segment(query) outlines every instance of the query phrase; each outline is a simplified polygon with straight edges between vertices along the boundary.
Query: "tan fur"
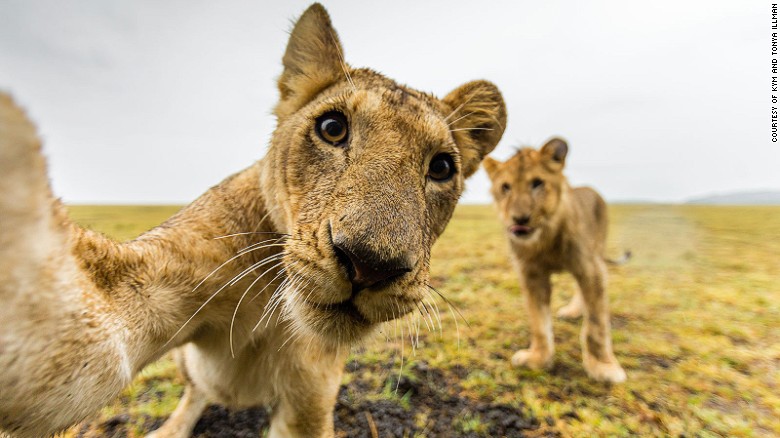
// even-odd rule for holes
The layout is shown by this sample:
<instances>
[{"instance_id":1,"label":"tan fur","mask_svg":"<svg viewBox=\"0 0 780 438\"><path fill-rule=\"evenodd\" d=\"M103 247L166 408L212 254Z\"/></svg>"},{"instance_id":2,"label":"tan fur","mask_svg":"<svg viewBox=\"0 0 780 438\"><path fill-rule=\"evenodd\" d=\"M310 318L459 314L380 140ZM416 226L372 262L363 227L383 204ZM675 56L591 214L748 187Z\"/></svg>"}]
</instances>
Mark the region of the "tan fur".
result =
<instances>
[{"instance_id":1,"label":"tan fur","mask_svg":"<svg viewBox=\"0 0 780 438\"><path fill-rule=\"evenodd\" d=\"M580 290L570 302L558 312L560 317L577 317L584 313L581 340L583 352L583 363L589 376L598 380L617 382L625 380L625 373L612 353L609 313L605 289L607 280L604 255L607 232L607 211L605 203L595 190L585 187L572 189L562 172L569 146L562 140L553 138L539 150L524 148L504 163L488 158L483 163L492 181L491 190L502 222L506 227L512 256L526 291L527 308L532 337L529 349L516 352L512 359L513 365L535 368L549 367L552 363L554 350L550 304L551 288L550 277L553 272L568 271L576 278Z\"/></svg>"},{"instance_id":2,"label":"tan fur","mask_svg":"<svg viewBox=\"0 0 780 438\"><path fill-rule=\"evenodd\" d=\"M177 358L189 383L179 407L155 436L187 436L208 401L239 407L266 403L274 409L270 436L333 436L333 408L348 349L382 323L416 309L427 295L430 248L447 224L467 178L499 141L506 119L504 103L496 87L485 81L470 82L441 99L398 84L368 69L352 69L343 62L340 44L325 9L316 3L302 15L291 34L279 83L278 123L266 158L217 185L165 223L134 240L121 244L73 224L51 196L38 140L32 125L8 96L0 94L0 408L0 430L17 437L44 437L78 422L112 400L143 367L178 345ZM358 261L383 267L402 259L409 267L391 278L360 289L350 283L350 269L337 254L334 241L361 255ZM348 144L337 146L322 141L313 130L316 118L335 109L347 115L350 132ZM432 180L428 168L433 157L444 152L452 157L456 172L450 180Z\"/></svg>"}]
</instances>

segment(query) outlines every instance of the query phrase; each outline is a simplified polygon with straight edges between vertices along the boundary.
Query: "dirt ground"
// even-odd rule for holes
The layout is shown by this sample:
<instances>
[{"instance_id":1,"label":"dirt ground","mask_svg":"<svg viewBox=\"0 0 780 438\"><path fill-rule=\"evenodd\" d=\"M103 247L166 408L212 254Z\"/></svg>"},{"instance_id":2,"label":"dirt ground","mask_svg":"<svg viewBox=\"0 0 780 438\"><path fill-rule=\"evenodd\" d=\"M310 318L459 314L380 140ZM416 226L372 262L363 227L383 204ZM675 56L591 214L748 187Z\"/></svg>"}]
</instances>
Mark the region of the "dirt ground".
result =
<instances>
[{"instance_id":1,"label":"dirt ground","mask_svg":"<svg viewBox=\"0 0 780 438\"><path fill-rule=\"evenodd\" d=\"M352 360L346 370L356 377L341 387L334 413L336 436L361 438L426 436L431 437L447 437L459 432L457 436L468 437L490 436L495 437L521 437L539 429L540 423L522 404L516 405L471 399L463 395L458 380L465 377L466 371L459 367L445 371L430 367L424 361L414 363L399 376L398 362L368 366ZM269 426L269 412L263 408L232 411L220 406L211 405L196 425L193 436L222 438L263 436ZM75 436L79 437L104 437L123 438L135 435L128 428L131 416L123 412L105 421L84 425ZM150 417L143 423L143 429L150 431L161 426L164 419ZM372 376L387 375L379 387ZM560 436L553 432L534 434L534 436ZM156 394L147 394L151 403ZM470 423L474 430L469 430Z\"/></svg>"}]
</instances>

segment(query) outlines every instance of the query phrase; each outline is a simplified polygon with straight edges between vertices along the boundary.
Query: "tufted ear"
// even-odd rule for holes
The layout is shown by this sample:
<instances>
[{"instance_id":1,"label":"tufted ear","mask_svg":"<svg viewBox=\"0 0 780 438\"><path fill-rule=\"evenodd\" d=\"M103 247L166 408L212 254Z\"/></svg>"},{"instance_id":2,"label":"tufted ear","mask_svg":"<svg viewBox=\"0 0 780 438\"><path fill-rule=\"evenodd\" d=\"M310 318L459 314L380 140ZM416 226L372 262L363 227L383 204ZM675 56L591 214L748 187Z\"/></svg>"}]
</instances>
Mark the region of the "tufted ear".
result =
<instances>
[{"instance_id":1,"label":"tufted ear","mask_svg":"<svg viewBox=\"0 0 780 438\"><path fill-rule=\"evenodd\" d=\"M484 158L482 163L490 179L493 180L496 172L498 171L498 168L500 165L502 163L488 156Z\"/></svg>"},{"instance_id":2,"label":"tufted ear","mask_svg":"<svg viewBox=\"0 0 780 438\"><path fill-rule=\"evenodd\" d=\"M345 70L349 67L343 62L342 48L335 30L332 26L328 13L320 3L314 3L303 13L294 26L282 61L284 69L278 80L278 86L280 93L280 100L275 109L277 117L284 118L301 108L326 87L345 77Z\"/></svg>"},{"instance_id":3,"label":"tufted ear","mask_svg":"<svg viewBox=\"0 0 780 438\"><path fill-rule=\"evenodd\" d=\"M566 158L568 151L568 144L562 139L555 137L547 142L541 149L541 154L544 158L548 167L554 170L560 170L564 167Z\"/></svg>"},{"instance_id":4,"label":"tufted ear","mask_svg":"<svg viewBox=\"0 0 780 438\"><path fill-rule=\"evenodd\" d=\"M473 81L463 85L448 94L443 100L449 107L451 112L446 118L455 141L461 150L463 173L465 177L472 175L477 169L481 160L495 148L502 136L506 122L506 108L501 93L495 85L487 81Z\"/></svg>"}]
</instances>

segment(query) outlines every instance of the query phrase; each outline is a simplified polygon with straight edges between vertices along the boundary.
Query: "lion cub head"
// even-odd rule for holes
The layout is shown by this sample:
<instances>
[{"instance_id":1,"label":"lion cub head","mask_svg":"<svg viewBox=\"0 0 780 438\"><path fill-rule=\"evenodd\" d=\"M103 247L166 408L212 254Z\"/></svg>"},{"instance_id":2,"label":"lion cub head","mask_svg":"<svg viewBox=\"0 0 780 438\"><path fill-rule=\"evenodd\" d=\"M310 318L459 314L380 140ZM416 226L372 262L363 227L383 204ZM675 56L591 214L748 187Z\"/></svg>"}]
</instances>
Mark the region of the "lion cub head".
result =
<instances>
[{"instance_id":1,"label":"lion cub head","mask_svg":"<svg viewBox=\"0 0 780 438\"><path fill-rule=\"evenodd\" d=\"M464 179L476 171L483 157L495 147L502 135L506 120L505 106L499 90L489 82L477 81L464 84L441 99L399 84L370 69L353 69L343 61L341 44L324 8L317 3L309 8L294 26L283 60L284 70L279 80L280 100L275 110L278 121L264 165L263 187L269 212L277 228L289 234L284 251L284 267L291 286L282 290L288 319L305 331L342 343L355 341L378 323L397 318L415 309L428 292L430 247L443 231L463 190Z\"/></svg>"},{"instance_id":2,"label":"lion cub head","mask_svg":"<svg viewBox=\"0 0 780 438\"><path fill-rule=\"evenodd\" d=\"M483 164L492 182L491 192L495 200L500 218L514 242L520 244L531 244L538 239L541 230L555 228L560 218L558 214L564 190L568 184L562 172L568 150L567 142L553 137L541 149L523 148L507 161L503 163L488 157Z\"/></svg>"}]
</instances>

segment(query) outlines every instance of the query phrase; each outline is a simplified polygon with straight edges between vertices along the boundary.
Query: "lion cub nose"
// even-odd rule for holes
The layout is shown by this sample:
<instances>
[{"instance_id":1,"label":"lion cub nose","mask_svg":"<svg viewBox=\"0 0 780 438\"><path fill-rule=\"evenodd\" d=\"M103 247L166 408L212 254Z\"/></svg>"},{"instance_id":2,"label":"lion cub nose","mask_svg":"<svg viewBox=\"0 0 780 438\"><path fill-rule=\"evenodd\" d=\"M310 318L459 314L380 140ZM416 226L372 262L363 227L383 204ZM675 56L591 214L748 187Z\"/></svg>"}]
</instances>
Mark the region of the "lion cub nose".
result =
<instances>
[{"instance_id":1,"label":"lion cub nose","mask_svg":"<svg viewBox=\"0 0 780 438\"><path fill-rule=\"evenodd\" d=\"M355 293L359 291L376 285L382 282L389 282L407 273L412 271L414 264L406 257L399 259L385 260L379 255L362 245L350 245L345 240L336 238L333 243L335 253L339 261L346 269Z\"/></svg>"},{"instance_id":2,"label":"lion cub nose","mask_svg":"<svg viewBox=\"0 0 780 438\"><path fill-rule=\"evenodd\" d=\"M527 225L530 221L530 215L524 215L519 217L517 216L513 216L513 221L518 225Z\"/></svg>"}]
</instances>

